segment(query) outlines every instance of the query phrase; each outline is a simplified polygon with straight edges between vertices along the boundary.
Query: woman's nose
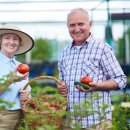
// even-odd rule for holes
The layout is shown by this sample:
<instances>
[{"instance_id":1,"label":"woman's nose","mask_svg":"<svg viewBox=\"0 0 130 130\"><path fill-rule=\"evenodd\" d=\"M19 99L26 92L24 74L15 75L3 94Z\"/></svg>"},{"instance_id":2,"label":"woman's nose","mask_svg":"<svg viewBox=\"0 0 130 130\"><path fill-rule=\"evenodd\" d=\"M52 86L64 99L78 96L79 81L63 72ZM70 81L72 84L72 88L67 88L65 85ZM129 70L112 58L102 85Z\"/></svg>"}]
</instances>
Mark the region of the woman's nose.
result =
<instances>
[{"instance_id":1,"label":"woman's nose","mask_svg":"<svg viewBox=\"0 0 130 130\"><path fill-rule=\"evenodd\" d=\"M14 39L10 38L9 42L11 43L9 44L14 44Z\"/></svg>"}]
</instances>

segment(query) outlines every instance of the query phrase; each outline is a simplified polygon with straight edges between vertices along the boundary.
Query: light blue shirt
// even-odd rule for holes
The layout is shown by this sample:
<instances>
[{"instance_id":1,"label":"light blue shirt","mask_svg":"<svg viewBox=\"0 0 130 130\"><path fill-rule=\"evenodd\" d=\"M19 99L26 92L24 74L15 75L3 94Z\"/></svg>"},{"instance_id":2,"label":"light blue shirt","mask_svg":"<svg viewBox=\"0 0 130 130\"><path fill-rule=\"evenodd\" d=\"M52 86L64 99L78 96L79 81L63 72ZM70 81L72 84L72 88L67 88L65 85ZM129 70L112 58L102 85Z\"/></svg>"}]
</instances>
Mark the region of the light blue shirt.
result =
<instances>
[{"instance_id":1,"label":"light blue shirt","mask_svg":"<svg viewBox=\"0 0 130 130\"><path fill-rule=\"evenodd\" d=\"M20 93L19 93L20 91L25 85L28 81L28 78L19 82L12 83L9 87L9 90L5 90L0 96L0 100L1 99L5 101L10 102L10 103L15 102L13 106L10 108L6 106L7 111L8 110L12 110L21 109L20 97ZM19 62L15 59L15 57L12 59L10 59L1 53L0 54L0 78L2 78L14 70L14 68L15 68L21 63ZM30 87L29 85L27 89L30 91L31 88ZM18 72L17 75L20 75ZM0 105L2 105L1 103Z\"/></svg>"}]
</instances>

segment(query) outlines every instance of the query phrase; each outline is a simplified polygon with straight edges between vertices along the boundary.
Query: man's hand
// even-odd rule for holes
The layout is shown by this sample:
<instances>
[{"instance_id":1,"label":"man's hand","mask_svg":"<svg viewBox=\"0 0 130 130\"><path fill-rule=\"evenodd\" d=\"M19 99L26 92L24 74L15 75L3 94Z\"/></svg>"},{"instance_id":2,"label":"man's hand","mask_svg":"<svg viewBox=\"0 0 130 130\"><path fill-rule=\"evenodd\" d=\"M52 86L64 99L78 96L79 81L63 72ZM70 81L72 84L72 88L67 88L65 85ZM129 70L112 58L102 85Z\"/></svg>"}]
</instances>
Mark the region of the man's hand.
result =
<instances>
[{"instance_id":1,"label":"man's hand","mask_svg":"<svg viewBox=\"0 0 130 130\"><path fill-rule=\"evenodd\" d=\"M67 87L64 81L61 81L61 85L57 84L57 88L58 88L60 94L65 97L67 96Z\"/></svg>"},{"instance_id":2,"label":"man's hand","mask_svg":"<svg viewBox=\"0 0 130 130\"><path fill-rule=\"evenodd\" d=\"M85 92L89 92L94 90L98 91L102 91L115 90L119 88L117 83L115 82L117 81L111 80L106 80L106 81L95 83L97 82L90 82L88 85L91 87L88 89L87 90L82 87L83 86L77 86L79 85L75 86L75 87L80 90Z\"/></svg>"},{"instance_id":3,"label":"man's hand","mask_svg":"<svg viewBox=\"0 0 130 130\"><path fill-rule=\"evenodd\" d=\"M89 89L85 89L81 86L77 85L75 87L81 91L88 92L95 90L96 90L97 86L97 83L93 82L92 82L88 84L90 87Z\"/></svg>"}]
</instances>

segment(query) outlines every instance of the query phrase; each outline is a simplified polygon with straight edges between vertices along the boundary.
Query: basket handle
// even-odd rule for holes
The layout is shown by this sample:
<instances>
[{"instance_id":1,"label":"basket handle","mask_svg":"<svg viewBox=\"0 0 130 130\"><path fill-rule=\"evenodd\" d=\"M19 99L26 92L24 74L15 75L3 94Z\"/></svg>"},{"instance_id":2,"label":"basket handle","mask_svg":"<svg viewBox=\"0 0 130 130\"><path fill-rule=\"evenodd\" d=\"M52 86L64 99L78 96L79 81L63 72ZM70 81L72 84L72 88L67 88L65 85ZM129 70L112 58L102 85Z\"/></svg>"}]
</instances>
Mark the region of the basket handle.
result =
<instances>
[{"instance_id":1,"label":"basket handle","mask_svg":"<svg viewBox=\"0 0 130 130\"><path fill-rule=\"evenodd\" d=\"M54 77L50 76L38 76L32 79L26 84L25 85L23 88L23 90L26 90L27 86L31 83L36 80L45 79L52 79L53 80L60 85L62 85L62 84L59 80Z\"/></svg>"}]
</instances>

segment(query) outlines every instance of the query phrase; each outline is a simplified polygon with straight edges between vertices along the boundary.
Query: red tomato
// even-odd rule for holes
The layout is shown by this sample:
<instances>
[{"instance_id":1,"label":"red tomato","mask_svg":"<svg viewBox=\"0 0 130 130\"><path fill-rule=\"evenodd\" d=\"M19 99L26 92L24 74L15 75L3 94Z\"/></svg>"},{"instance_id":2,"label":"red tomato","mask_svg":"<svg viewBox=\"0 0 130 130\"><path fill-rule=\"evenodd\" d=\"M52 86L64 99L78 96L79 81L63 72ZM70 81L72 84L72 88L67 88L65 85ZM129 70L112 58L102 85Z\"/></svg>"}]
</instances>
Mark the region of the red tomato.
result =
<instances>
[{"instance_id":1,"label":"red tomato","mask_svg":"<svg viewBox=\"0 0 130 130\"><path fill-rule=\"evenodd\" d=\"M53 106L49 104L48 106L47 104L47 109L51 110L56 108L54 107Z\"/></svg>"},{"instance_id":2,"label":"red tomato","mask_svg":"<svg viewBox=\"0 0 130 130\"><path fill-rule=\"evenodd\" d=\"M30 70L28 65L26 64L19 64L17 68L17 71L22 74L26 74L24 73L29 72L29 70Z\"/></svg>"},{"instance_id":3,"label":"red tomato","mask_svg":"<svg viewBox=\"0 0 130 130\"><path fill-rule=\"evenodd\" d=\"M36 105L32 103L31 105L30 103L31 108L36 109Z\"/></svg>"},{"instance_id":4,"label":"red tomato","mask_svg":"<svg viewBox=\"0 0 130 130\"><path fill-rule=\"evenodd\" d=\"M85 76L81 78L80 81L81 82L85 84L89 85L89 83L93 81L92 80L89 76Z\"/></svg>"}]
</instances>

